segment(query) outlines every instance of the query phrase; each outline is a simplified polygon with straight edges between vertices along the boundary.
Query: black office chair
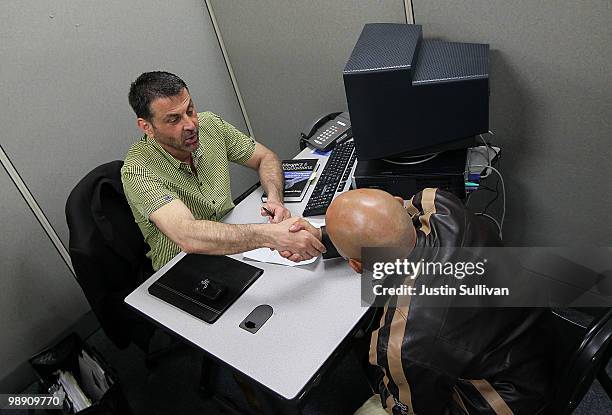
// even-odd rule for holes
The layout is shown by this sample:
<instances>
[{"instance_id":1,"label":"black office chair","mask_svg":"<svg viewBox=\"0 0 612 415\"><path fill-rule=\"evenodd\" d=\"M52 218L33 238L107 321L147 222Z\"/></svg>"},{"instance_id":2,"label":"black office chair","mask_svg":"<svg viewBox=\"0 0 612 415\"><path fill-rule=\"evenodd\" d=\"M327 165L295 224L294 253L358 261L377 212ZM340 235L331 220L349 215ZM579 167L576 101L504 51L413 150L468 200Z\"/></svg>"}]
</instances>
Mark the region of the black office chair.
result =
<instances>
[{"instance_id":1,"label":"black office chair","mask_svg":"<svg viewBox=\"0 0 612 415\"><path fill-rule=\"evenodd\" d=\"M124 161L113 161L97 167L90 172L77 184L68 197L65 212L70 234L69 252L78 281L105 334L118 348L123 349L134 343L146 353L145 364L150 369L162 358L189 344L169 334L169 345L151 351L150 340L156 332L156 327L125 304L124 300L127 295L153 274L151 262L145 255L149 248L135 222L123 190L119 173ZM203 358L201 388L208 393L214 380L211 373L206 370L212 367L209 358Z\"/></svg>"},{"instance_id":2,"label":"black office chair","mask_svg":"<svg viewBox=\"0 0 612 415\"><path fill-rule=\"evenodd\" d=\"M594 381L596 377L612 401L612 381L605 370L612 355L612 309L608 309L588 325L585 318L575 318L580 314L570 311L574 315L568 315L566 310L553 310L551 314L550 327L556 331L556 360L557 364L555 379L559 379L554 395L552 403L547 413L557 415L569 415L575 410Z\"/></svg>"},{"instance_id":3,"label":"black office chair","mask_svg":"<svg viewBox=\"0 0 612 415\"><path fill-rule=\"evenodd\" d=\"M120 178L121 161L113 161L97 167L89 173L77 184L68 197L65 212L70 234L69 245L69 252L78 281L93 311L106 335L118 348L125 348L132 342L147 352L149 341L155 329L153 325L137 314L124 303L124 298L153 272L150 261L146 258L147 246L141 233L135 222L124 194Z\"/></svg>"}]
</instances>

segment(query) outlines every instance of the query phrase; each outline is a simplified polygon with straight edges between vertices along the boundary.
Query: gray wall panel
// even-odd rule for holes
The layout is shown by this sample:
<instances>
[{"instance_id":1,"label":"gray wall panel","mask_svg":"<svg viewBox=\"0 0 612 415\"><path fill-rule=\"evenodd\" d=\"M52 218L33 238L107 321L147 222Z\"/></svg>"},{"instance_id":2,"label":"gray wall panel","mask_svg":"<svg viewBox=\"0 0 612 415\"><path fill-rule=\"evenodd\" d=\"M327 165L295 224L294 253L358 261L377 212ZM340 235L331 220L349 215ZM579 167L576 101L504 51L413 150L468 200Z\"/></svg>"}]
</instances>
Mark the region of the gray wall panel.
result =
<instances>
[{"instance_id":1,"label":"gray wall panel","mask_svg":"<svg viewBox=\"0 0 612 415\"><path fill-rule=\"evenodd\" d=\"M0 329L2 337L0 344L0 380L5 377L37 351L41 350L53 338L60 332L76 322L89 307L78 285L9 178L4 169L0 168L0 216L2 223L2 231L0 235ZM6 390L0 393L15 392Z\"/></svg>"},{"instance_id":2,"label":"gray wall panel","mask_svg":"<svg viewBox=\"0 0 612 415\"><path fill-rule=\"evenodd\" d=\"M423 25L425 37L438 37L448 40L491 43L491 127L497 135L492 140L504 148L502 165L508 190L508 218L505 228L505 239L511 243L533 245L570 245L575 244L610 245L612 241L612 223L607 220L612 199L612 170L610 140L612 133L610 118L612 111L612 50L610 46L612 13L610 2L594 1L482 1L456 2L448 0L413 0L415 22Z\"/></svg>"},{"instance_id":3,"label":"gray wall panel","mask_svg":"<svg viewBox=\"0 0 612 415\"><path fill-rule=\"evenodd\" d=\"M127 2L115 0L102 2L90 0L77 2L66 0L48 2L30 1L5 1L0 4L0 54L2 61L0 88L2 92L3 110L0 114L0 124L4 126L0 141L63 240L67 243L67 230L62 208L71 188L87 171L103 162L123 158L130 144L141 135L135 125L135 118L127 100L129 85L140 73L148 70L163 69L180 74L189 85L198 110L211 110L223 116L242 130L246 130L208 14L202 2L197 0L157 1L136 0ZM255 178L241 170L234 183L236 190L245 189Z\"/></svg>"},{"instance_id":4,"label":"gray wall panel","mask_svg":"<svg viewBox=\"0 0 612 415\"><path fill-rule=\"evenodd\" d=\"M300 2L277 0L251 1L247 0L221 1L215 0L212 4L245 104L256 138L286 158L296 154L299 133L314 118L322 113L347 109L341 72L363 26L367 22L405 22L403 1L338 1L332 2L320 0Z\"/></svg>"}]
</instances>

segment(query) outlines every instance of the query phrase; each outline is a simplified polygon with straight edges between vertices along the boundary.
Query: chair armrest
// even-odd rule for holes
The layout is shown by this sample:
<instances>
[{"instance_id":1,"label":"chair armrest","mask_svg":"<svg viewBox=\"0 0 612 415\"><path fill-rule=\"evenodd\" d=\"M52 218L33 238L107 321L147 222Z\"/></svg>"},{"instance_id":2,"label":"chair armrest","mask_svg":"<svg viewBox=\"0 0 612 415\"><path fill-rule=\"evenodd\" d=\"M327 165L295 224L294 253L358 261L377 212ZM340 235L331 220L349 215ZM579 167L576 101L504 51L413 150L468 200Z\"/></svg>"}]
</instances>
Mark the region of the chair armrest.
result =
<instances>
[{"instance_id":1,"label":"chair armrest","mask_svg":"<svg viewBox=\"0 0 612 415\"><path fill-rule=\"evenodd\" d=\"M234 205L237 205L260 186L260 182L257 182L252 186L240 195L233 200Z\"/></svg>"}]
</instances>

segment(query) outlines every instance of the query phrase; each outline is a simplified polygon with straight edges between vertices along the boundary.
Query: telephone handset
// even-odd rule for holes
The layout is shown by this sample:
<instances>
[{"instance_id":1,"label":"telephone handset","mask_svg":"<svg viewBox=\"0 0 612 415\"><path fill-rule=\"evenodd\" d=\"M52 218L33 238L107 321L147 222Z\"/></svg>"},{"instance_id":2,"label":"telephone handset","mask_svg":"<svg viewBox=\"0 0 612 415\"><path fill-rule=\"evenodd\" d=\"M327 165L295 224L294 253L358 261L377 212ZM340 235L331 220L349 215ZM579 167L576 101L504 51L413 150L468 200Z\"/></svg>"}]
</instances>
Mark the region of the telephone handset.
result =
<instances>
[{"instance_id":1,"label":"telephone handset","mask_svg":"<svg viewBox=\"0 0 612 415\"><path fill-rule=\"evenodd\" d=\"M312 147L322 151L326 151L330 149L335 145L337 141L342 141L351 137L352 133L350 118L348 112L334 112L321 117L314 122L306 134L301 132L301 143L305 143Z\"/></svg>"}]
</instances>

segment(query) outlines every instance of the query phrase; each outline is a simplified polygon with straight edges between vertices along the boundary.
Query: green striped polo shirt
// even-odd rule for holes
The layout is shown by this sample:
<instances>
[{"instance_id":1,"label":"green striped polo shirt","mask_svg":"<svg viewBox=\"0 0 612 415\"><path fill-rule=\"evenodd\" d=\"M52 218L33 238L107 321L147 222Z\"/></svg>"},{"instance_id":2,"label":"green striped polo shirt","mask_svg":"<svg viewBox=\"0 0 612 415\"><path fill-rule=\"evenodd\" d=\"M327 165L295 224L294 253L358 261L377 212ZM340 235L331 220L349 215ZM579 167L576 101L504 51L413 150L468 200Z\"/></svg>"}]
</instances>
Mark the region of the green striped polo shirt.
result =
<instances>
[{"instance_id":1,"label":"green striped polo shirt","mask_svg":"<svg viewBox=\"0 0 612 415\"><path fill-rule=\"evenodd\" d=\"M151 214L165 204L175 199L180 199L191 211L194 217L199 220L219 220L234 207L231 196L229 168L229 161L243 164L252 156L255 146L255 141L244 134L218 116L210 112L198 113L200 146L191 154L196 171L195 174L187 163L181 162L168 153L153 139L145 136L130 147L120 173L126 197L136 221L151 250L146 254L152 261L153 267L156 271L181 251L179 246L162 233L149 219Z\"/></svg>"}]
</instances>

